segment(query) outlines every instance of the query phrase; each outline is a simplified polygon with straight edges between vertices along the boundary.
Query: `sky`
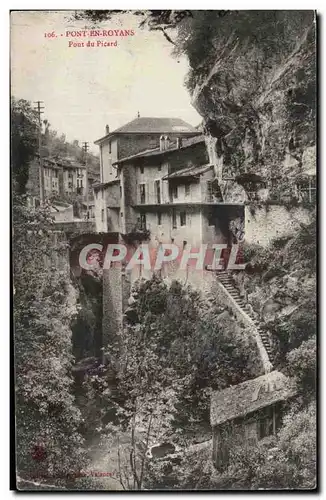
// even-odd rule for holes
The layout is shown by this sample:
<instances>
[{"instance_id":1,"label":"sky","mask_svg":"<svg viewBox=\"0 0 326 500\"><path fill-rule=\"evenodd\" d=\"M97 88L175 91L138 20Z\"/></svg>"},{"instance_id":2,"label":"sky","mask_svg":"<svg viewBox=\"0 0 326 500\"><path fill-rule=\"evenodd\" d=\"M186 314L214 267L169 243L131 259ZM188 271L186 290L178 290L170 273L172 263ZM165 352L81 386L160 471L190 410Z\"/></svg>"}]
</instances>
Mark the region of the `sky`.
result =
<instances>
[{"instance_id":1,"label":"sky","mask_svg":"<svg viewBox=\"0 0 326 500\"><path fill-rule=\"evenodd\" d=\"M11 13L11 93L17 98L22 98L33 102L39 100L44 102L45 110L44 117L48 119L52 128L66 135L67 140L88 141L93 152L97 152L94 141L105 134L105 124L109 125L111 131L136 118L139 111L140 116L171 117L178 117L195 126L200 123L201 117L191 105L189 93L183 85L188 69L187 58L173 58L172 53L173 47L160 32L138 28L139 18L129 14L125 14L100 24L100 28L105 30L124 29L134 30L136 35L127 37L75 38L65 36L67 31L81 30L85 28L85 21L71 22L71 12L39 12L27 11ZM118 47L69 47L69 41L86 43L90 41L117 41ZM50 33L54 31L57 37L45 37L45 33Z\"/></svg>"}]
</instances>

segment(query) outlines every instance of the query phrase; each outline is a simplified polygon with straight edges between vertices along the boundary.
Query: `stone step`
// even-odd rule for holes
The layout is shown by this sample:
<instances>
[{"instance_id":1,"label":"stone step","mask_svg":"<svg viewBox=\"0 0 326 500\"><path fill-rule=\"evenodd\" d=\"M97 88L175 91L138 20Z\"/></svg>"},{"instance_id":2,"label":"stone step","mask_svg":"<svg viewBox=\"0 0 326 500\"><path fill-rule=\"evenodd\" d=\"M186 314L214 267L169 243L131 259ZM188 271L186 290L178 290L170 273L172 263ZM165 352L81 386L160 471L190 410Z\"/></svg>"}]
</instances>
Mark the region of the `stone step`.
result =
<instances>
[{"instance_id":1,"label":"stone step","mask_svg":"<svg viewBox=\"0 0 326 500\"><path fill-rule=\"evenodd\" d=\"M225 276L220 276L220 280L224 287L228 292L231 296L235 303L249 316L253 323L260 337L268 356L271 361L272 354L269 337L260 327L260 322L252 312L252 310L248 303L245 302L245 301L237 289L231 281L230 277Z\"/></svg>"}]
</instances>

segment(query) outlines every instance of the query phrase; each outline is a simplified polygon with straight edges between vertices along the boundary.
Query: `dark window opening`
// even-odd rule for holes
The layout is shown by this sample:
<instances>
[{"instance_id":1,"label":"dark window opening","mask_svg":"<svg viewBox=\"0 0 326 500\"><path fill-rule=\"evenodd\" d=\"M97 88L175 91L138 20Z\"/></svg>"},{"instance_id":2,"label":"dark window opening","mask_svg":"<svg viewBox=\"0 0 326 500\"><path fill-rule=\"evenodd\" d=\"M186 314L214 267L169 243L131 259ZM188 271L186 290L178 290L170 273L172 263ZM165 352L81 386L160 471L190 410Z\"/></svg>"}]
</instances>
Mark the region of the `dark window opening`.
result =
<instances>
[{"instance_id":1,"label":"dark window opening","mask_svg":"<svg viewBox=\"0 0 326 500\"><path fill-rule=\"evenodd\" d=\"M190 194L190 184L186 184L185 187L185 196L189 196Z\"/></svg>"},{"instance_id":2,"label":"dark window opening","mask_svg":"<svg viewBox=\"0 0 326 500\"><path fill-rule=\"evenodd\" d=\"M155 183L156 202L159 204L161 203L161 194L160 181L158 180L156 180Z\"/></svg>"},{"instance_id":3,"label":"dark window opening","mask_svg":"<svg viewBox=\"0 0 326 500\"><path fill-rule=\"evenodd\" d=\"M143 174L144 172L144 165L140 165L140 173Z\"/></svg>"},{"instance_id":4,"label":"dark window opening","mask_svg":"<svg viewBox=\"0 0 326 500\"><path fill-rule=\"evenodd\" d=\"M146 230L146 215L144 214L143 213L140 217L140 229L144 231Z\"/></svg>"},{"instance_id":5,"label":"dark window opening","mask_svg":"<svg viewBox=\"0 0 326 500\"><path fill-rule=\"evenodd\" d=\"M109 154L113 153L112 152L111 143L111 140L108 145L109 147Z\"/></svg>"},{"instance_id":6,"label":"dark window opening","mask_svg":"<svg viewBox=\"0 0 326 500\"><path fill-rule=\"evenodd\" d=\"M186 224L186 212L180 212L180 224L181 226L185 226Z\"/></svg>"},{"instance_id":7,"label":"dark window opening","mask_svg":"<svg viewBox=\"0 0 326 500\"><path fill-rule=\"evenodd\" d=\"M159 211L157 214L157 224L160 225L161 225L162 221L162 215Z\"/></svg>"},{"instance_id":8,"label":"dark window opening","mask_svg":"<svg viewBox=\"0 0 326 500\"><path fill-rule=\"evenodd\" d=\"M146 198L145 188L145 184L140 184L140 202L141 204L145 204Z\"/></svg>"},{"instance_id":9,"label":"dark window opening","mask_svg":"<svg viewBox=\"0 0 326 500\"><path fill-rule=\"evenodd\" d=\"M173 229L176 229L177 227L177 220L176 209L173 209L172 212L172 225Z\"/></svg>"},{"instance_id":10,"label":"dark window opening","mask_svg":"<svg viewBox=\"0 0 326 500\"><path fill-rule=\"evenodd\" d=\"M316 201L316 177L314 176L309 176L309 178L305 181L303 181L299 183L297 183L297 189L299 201L301 201L311 203L315 203Z\"/></svg>"},{"instance_id":11,"label":"dark window opening","mask_svg":"<svg viewBox=\"0 0 326 500\"><path fill-rule=\"evenodd\" d=\"M162 170L162 166L161 162L158 166L158 171L161 171Z\"/></svg>"}]
</instances>

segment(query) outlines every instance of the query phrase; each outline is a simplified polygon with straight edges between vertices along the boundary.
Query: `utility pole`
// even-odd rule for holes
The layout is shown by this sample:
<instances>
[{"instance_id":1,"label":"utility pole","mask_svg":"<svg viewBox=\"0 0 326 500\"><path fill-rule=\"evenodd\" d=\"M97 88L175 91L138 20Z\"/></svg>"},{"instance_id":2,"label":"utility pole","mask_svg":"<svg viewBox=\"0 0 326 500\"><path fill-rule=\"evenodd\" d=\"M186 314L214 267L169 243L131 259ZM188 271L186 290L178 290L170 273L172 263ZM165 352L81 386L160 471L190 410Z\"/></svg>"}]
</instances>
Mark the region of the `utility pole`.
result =
<instances>
[{"instance_id":1,"label":"utility pole","mask_svg":"<svg viewBox=\"0 0 326 500\"><path fill-rule=\"evenodd\" d=\"M87 221L89 218L89 192L88 173L88 161L87 154L89 147L89 146L88 142L83 142L83 149L85 153L85 158L86 176L86 205Z\"/></svg>"},{"instance_id":2,"label":"utility pole","mask_svg":"<svg viewBox=\"0 0 326 500\"><path fill-rule=\"evenodd\" d=\"M38 117L38 138L39 160L39 173L40 195L40 205L43 205L45 200L44 179L44 174L42 154L41 147L42 149L42 125L41 116L44 112L43 109L44 111L43 101L37 101L34 103L37 105L33 108L37 111Z\"/></svg>"}]
</instances>

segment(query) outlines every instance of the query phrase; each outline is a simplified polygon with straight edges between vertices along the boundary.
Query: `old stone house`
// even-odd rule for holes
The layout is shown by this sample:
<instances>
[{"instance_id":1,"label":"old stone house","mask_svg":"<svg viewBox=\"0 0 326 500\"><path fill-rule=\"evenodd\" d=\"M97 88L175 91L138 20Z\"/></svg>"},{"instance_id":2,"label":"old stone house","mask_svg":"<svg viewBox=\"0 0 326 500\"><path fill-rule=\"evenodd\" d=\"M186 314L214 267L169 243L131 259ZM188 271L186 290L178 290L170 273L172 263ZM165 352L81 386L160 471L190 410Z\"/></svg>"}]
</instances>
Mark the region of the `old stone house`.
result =
<instances>
[{"instance_id":1,"label":"old stone house","mask_svg":"<svg viewBox=\"0 0 326 500\"><path fill-rule=\"evenodd\" d=\"M57 198L67 199L79 196L85 196L87 184L86 174L86 170L85 166L78 162L73 158L63 158L47 157L42 159L43 168L44 192L46 199ZM29 177L26 188L28 194L34 207L40 199L39 160L37 159L30 164L29 173Z\"/></svg>"},{"instance_id":2,"label":"old stone house","mask_svg":"<svg viewBox=\"0 0 326 500\"><path fill-rule=\"evenodd\" d=\"M278 371L273 371L259 377L222 390L213 392L211 397L210 420L213 433L213 462L217 468L222 468L227 464L232 447L239 445L243 447L255 445L259 440L276 433L281 424L283 412L287 401L295 395L295 386L292 380Z\"/></svg>"},{"instance_id":3,"label":"old stone house","mask_svg":"<svg viewBox=\"0 0 326 500\"><path fill-rule=\"evenodd\" d=\"M283 200L272 200L275 189L269 177L229 172L222 156L217 155L216 138L205 135L182 120L161 118L138 118L111 133L107 127L106 135L96 142L100 148L101 182L94 185L94 211L97 233L118 233L121 243L128 234L149 233L149 243L155 251L164 243L174 243L184 253L195 251L201 245L225 244L229 247L235 243L244 241L265 246L274 238L293 233L301 223L309 222L309 212L301 205L298 192L293 194L297 196L298 205L291 210L284 206ZM110 317L104 318L108 337L113 313L120 330L122 326L123 312L126 308L123 297L127 296L133 282L140 277L150 277L153 271L137 264L132 270L107 270L104 281L105 287L104 302L113 302L108 309L104 303L104 310L110 310ZM190 284L204 292L211 293L216 281L216 275L205 266L200 271L189 265L182 269L172 262L163 266L161 277L177 279ZM235 309L256 331L255 318L244 314L244 302L230 282L225 284L222 291ZM269 341L267 337L263 342L269 352ZM226 262L228 252L224 253L221 260ZM302 170L306 169L307 162L303 162ZM256 332L258 341L262 333Z\"/></svg>"},{"instance_id":4,"label":"old stone house","mask_svg":"<svg viewBox=\"0 0 326 500\"><path fill-rule=\"evenodd\" d=\"M100 147L100 183L94 186L96 227L98 232L105 232L110 231L110 224L118 225L121 233L126 233L125 210L125 205L129 205L128 196L124 186L125 182L124 175L126 170L118 171L116 162L146 150L160 148L161 137L165 137L164 141L174 141L200 135L199 131L179 118L167 118L139 117L112 132L106 125L106 135L94 142Z\"/></svg>"}]
</instances>

